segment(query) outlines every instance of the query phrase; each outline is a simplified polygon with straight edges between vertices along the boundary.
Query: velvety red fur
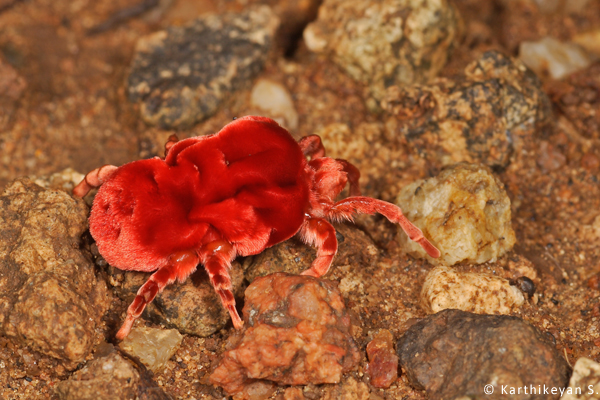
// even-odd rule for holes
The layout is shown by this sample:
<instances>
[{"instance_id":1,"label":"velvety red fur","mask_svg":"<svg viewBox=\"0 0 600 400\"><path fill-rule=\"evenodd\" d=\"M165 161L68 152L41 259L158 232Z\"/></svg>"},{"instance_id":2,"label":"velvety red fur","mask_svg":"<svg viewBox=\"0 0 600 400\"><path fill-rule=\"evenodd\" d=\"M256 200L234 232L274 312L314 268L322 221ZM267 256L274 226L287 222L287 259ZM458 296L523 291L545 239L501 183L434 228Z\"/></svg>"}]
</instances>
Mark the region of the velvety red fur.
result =
<instances>
[{"instance_id":1,"label":"velvety red fur","mask_svg":"<svg viewBox=\"0 0 600 400\"><path fill-rule=\"evenodd\" d=\"M90 231L97 243L100 252L109 264L124 270L153 271L167 264L170 254L181 250L198 249L210 242L222 239L234 245L237 254L243 256L255 254L294 235L303 223L308 201L308 186L306 182L305 158L298 145L287 131L268 120L254 119L250 120L238 119L215 135L182 140L171 147L165 160L157 158L132 162L122 166L101 186L95 198L90 218Z\"/></svg>"},{"instance_id":2,"label":"velvety red fur","mask_svg":"<svg viewBox=\"0 0 600 400\"><path fill-rule=\"evenodd\" d=\"M236 328L241 328L243 324L236 310L229 274L230 262L238 256L253 255L298 233L305 242L317 247L317 257L305 274L318 277L327 273L338 248L334 227L327 221L336 220L351 220L354 213L379 213L401 226L411 239L417 242L433 257L439 257L439 252L403 214L397 206L383 201L361 196L358 185L359 171L347 161L327 158L319 136L308 136L297 142L273 120L262 117L248 116L234 121L214 135L186 139L178 142L176 137L171 137L165 146L167 153L164 159L159 158L137 161L119 167L105 166L90 172L73 191L75 196L82 197L93 187L101 186L94 201L90 217L90 231L107 263L124 270L156 271L139 290L128 310L126 319L116 338L123 339L149 302L169 284L177 280L183 281L202 263L221 301L230 314ZM337 202L336 198L349 182L351 197Z\"/></svg>"}]
</instances>

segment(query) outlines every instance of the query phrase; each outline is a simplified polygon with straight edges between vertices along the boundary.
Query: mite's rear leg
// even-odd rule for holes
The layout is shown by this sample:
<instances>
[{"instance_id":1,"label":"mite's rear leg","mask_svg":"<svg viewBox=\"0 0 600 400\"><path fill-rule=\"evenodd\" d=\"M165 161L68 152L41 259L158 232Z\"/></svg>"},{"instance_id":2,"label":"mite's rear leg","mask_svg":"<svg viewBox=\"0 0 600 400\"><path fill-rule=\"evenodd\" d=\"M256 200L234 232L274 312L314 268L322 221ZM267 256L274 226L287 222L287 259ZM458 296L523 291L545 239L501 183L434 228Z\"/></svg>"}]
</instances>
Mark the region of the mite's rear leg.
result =
<instances>
[{"instance_id":1,"label":"mite's rear leg","mask_svg":"<svg viewBox=\"0 0 600 400\"><path fill-rule=\"evenodd\" d=\"M235 248L228 242L221 240L210 243L203 247L201 251L202 261L207 272L211 283L214 289L220 298L223 305L230 314L233 324L236 329L241 329L243 326L243 322L235 308L236 304L232 289L231 279L229 273L231 262L236 256Z\"/></svg>"},{"instance_id":2,"label":"mite's rear leg","mask_svg":"<svg viewBox=\"0 0 600 400\"><path fill-rule=\"evenodd\" d=\"M85 176L83 181L78 184L73 190L73 196L77 197L82 198L93 188L101 186L108 178L118 167L111 165L105 165L91 171Z\"/></svg>"},{"instance_id":3,"label":"mite's rear leg","mask_svg":"<svg viewBox=\"0 0 600 400\"><path fill-rule=\"evenodd\" d=\"M299 139L298 143L306 157L310 157L311 159L320 158L325 156L325 149L322 143L321 138L317 135L310 135Z\"/></svg>"},{"instance_id":4,"label":"mite's rear leg","mask_svg":"<svg viewBox=\"0 0 600 400\"><path fill-rule=\"evenodd\" d=\"M304 242L317 248L317 255L310 268L303 272L302 275L307 275L315 277L321 277L327 273L332 263L334 257L337 252L338 245L337 241L335 228L327 221L321 218L308 218L304 223L300 231L301 238Z\"/></svg>"},{"instance_id":5,"label":"mite's rear leg","mask_svg":"<svg viewBox=\"0 0 600 400\"><path fill-rule=\"evenodd\" d=\"M171 135L170 135L166 143L165 144L165 157L166 157L171 147L179 141L177 135L173 134Z\"/></svg>"},{"instance_id":6,"label":"mite's rear leg","mask_svg":"<svg viewBox=\"0 0 600 400\"><path fill-rule=\"evenodd\" d=\"M328 212L328 218L335 220L345 219L352 220L352 214L357 213L364 213L369 214L380 213L393 223L398 223L410 239L418 243L427 253L430 257L437 258L440 256L440 251L424 237L422 231L408 220L403 214L401 209L395 205L381 200L360 196L358 197L351 197L335 203Z\"/></svg>"},{"instance_id":7,"label":"mite's rear leg","mask_svg":"<svg viewBox=\"0 0 600 400\"><path fill-rule=\"evenodd\" d=\"M115 336L119 340L124 339L129 333L136 319L140 316L147 305L168 285L172 283L177 279L181 282L185 280L196 268L200 260L194 251L184 251L173 254L170 258L168 264L155 272L148 280L145 284L140 287L135 298L128 309L126 318L122 326Z\"/></svg>"}]
</instances>

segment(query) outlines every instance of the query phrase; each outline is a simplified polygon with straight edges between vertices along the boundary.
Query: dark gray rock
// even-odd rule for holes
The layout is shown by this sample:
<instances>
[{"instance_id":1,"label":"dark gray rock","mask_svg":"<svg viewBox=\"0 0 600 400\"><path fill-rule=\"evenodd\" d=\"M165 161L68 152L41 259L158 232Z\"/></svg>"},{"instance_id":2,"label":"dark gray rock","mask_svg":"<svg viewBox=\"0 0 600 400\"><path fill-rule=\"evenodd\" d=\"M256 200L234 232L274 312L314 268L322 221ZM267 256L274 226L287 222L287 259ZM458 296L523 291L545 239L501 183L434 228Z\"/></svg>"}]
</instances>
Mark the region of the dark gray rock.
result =
<instances>
[{"instance_id":1,"label":"dark gray rock","mask_svg":"<svg viewBox=\"0 0 600 400\"><path fill-rule=\"evenodd\" d=\"M184 27L171 27L142 38L138 42L128 81L129 100L140 103L141 115L146 123L166 128L187 127L212 115L223 101L232 93L248 84L263 68L273 41L273 36L279 24L278 19L266 5L249 9L241 13L229 13L201 18Z\"/></svg>"},{"instance_id":2,"label":"dark gray rock","mask_svg":"<svg viewBox=\"0 0 600 400\"><path fill-rule=\"evenodd\" d=\"M543 332L517 317L497 315L480 315L457 310L445 310L415 323L396 344L401 365L406 371L412 385L427 391L430 399L453 399L465 396L471 399L506 399L512 388L521 388L519 399L542 399L557 398L561 395L542 394L525 395L523 391L525 386L531 394L531 387L549 387L561 388L567 385L570 371L568 365ZM493 385L493 395L483 391L486 385Z\"/></svg>"}]
</instances>

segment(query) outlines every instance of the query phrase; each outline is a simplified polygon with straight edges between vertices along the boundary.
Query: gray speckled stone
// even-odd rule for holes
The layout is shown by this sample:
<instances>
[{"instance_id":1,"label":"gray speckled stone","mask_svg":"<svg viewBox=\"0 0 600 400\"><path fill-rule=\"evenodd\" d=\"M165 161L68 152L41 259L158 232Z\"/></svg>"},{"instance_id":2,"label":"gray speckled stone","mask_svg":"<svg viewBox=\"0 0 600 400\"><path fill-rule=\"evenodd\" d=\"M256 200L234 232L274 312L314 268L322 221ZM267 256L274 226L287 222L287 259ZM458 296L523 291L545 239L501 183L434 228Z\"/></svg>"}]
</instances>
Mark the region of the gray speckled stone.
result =
<instances>
[{"instance_id":1,"label":"gray speckled stone","mask_svg":"<svg viewBox=\"0 0 600 400\"><path fill-rule=\"evenodd\" d=\"M273 41L273 36L279 24L278 19L267 6L260 6L243 12L209 16L195 20L190 24L182 27L171 27L142 38L138 41L128 81L129 100L140 103L141 118L147 123L165 128L185 128L212 115L224 99L251 80L262 70Z\"/></svg>"},{"instance_id":2,"label":"gray speckled stone","mask_svg":"<svg viewBox=\"0 0 600 400\"><path fill-rule=\"evenodd\" d=\"M534 132L550 123L552 112L551 104L536 75L518 60L510 58L496 51L488 51L465 68L464 75L455 80L443 79L433 82L429 85L399 85L388 88L382 107L395 117L386 123L393 129L390 136L405 140L412 151L427 159L430 165L449 165L462 161L482 163L494 168L505 168L513 161L519 161L524 144L533 140Z\"/></svg>"},{"instance_id":3,"label":"gray speckled stone","mask_svg":"<svg viewBox=\"0 0 600 400\"><path fill-rule=\"evenodd\" d=\"M434 400L467 398L472 399L557 399L561 396L556 392L544 393L542 388L564 388L567 383L570 369L547 335L518 317L499 315L479 315L457 310L445 310L421 320L412 326L397 343L397 350L401 365L413 386L427 391L428 398ZM523 394L523 387L528 387L529 396ZM509 393L519 388L521 392L517 395ZM537 393L532 392L534 386Z\"/></svg>"},{"instance_id":4,"label":"gray speckled stone","mask_svg":"<svg viewBox=\"0 0 600 400\"><path fill-rule=\"evenodd\" d=\"M315 52L329 54L335 62L356 80L368 85L371 95L379 101L385 94L385 88L394 85L428 81L436 76L443 67L459 40L462 25L457 11L451 3L445 0L432 1L414 0L390 0L374 1L352 0L325 0L319 9L318 19L308 25L304 32L304 39L308 48Z\"/></svg>"}]
</instances>

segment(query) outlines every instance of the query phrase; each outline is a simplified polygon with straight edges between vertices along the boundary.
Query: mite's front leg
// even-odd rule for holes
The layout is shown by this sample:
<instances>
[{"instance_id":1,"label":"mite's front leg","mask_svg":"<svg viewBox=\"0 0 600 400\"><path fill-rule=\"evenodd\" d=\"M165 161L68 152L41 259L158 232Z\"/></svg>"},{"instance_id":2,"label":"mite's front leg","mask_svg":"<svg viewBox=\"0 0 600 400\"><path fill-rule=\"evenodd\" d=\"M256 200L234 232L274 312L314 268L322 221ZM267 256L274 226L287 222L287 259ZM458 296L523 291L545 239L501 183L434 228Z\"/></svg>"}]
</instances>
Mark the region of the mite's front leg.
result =
<instances>
[{"instance_id":1,"label":"mite's front leg","mask_svg":"<svg viewBox=\"0 0 600 400\"><path fill-rule=\"evenodd\" d=\"M302 138L298 141L298 143L305 157L309 157L312 159L318 158L325 157L325 150L320 137L317 135L310 135Z\"/></svg>"},{"instance_id":2,"label":"mite's front leg","mask_svg":"<svg viewBox=\"0 0 600 400\"><path fill-rule=\"evenodd\" d=\"M327 273L332 263L334 257L337 252L338 245L337 241L335 228L327 221L321 218L308 218L301 227L300 234L303 241L308 244L317 247L317 255L310 268L301 274L316 277L321 277Z\"/></svg>"},{"instance_id":3,"label":"mite's front leg","mask_svg":"<svg viewBox=\"0 0 600 400\"><path fill-rule=\"evenodd\" d=\"M328 217L334 219L346 219L351 220L354 213L372 214L377 213L381 214L393 223L399 224L409 238L419 244L431 257L436 258L440 257L440 251L425 238L421 230L406 218L399 207L395 205L381 200L361 196L357 197L350 197L335 203L328 212Z\"/></svg>"},{"instance_id":4,"label":"mite's front leg","mask_svg":"<svg viewBox=\"0 0 600 400\"><path fill-rule=\"evenodd\" d=\"M235 308L236 304L232 289L231 279L229 273L231 262L235 259L236 255L235 249L229 242L222 240L218 240L208 244L201 249L202 261L207 272L211 283L214 289L219 296L224 307L228 310L235 328L240 330L243 326L243 322Z\"/></svg>"},{"instance_id":5,"label":"mite's front leg","mask_svg":"<svg viewBox=\"0 0 600 400\"><path fill-rule=\"evenodd\" d=\"M89 172L84 178L73 190L73 196L77 197L82 198L93 188L101 186L108 178L118 167L111 165L105 165Z\"/></svg>"},{"instance_id":6,"label":"mite's front leg","mask_svg":"<svg viewBox=\"0 0 600 400\"><path fill-rule=\"evenodd\" d=\"M152 275L145 284L140 287L135 298L128 309L126 318L122 326L115 336L119 340L123 340L130 332L134 322L142 313L147 305L168 285L172 283L178 278L181 283L195 270L200 261L200 259L193 250L174 253L171 257L167 265L161 268Z\"/></svg>"}]
</instances>

